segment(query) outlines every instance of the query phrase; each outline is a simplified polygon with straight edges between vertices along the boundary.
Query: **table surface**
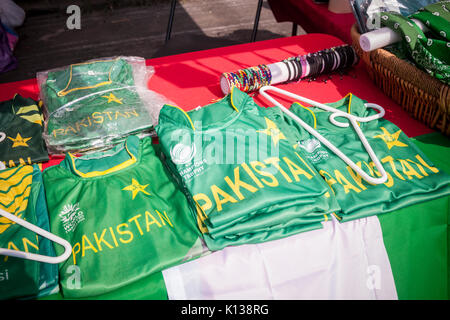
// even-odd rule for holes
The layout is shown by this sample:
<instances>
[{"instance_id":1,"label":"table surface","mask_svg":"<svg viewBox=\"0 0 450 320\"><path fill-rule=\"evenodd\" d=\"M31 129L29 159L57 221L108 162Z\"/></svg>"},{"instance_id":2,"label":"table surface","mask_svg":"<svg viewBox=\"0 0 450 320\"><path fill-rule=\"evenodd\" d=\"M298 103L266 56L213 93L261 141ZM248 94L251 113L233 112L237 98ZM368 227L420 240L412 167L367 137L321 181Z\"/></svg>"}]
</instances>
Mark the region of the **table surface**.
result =
<instances>
[{"instance_id":1,"label":"table surface","mask_svg":"<svg viewBox=\"0 0 450 320\"><path fill-rule=\"evenodd\" d=\"M351 37L350 32L351 26L357 21L352 13L334 13L328 10L328 4L318 4L313 2L313 0L267 0L278 23L288 21L293 22L301 26L307 33L324 33L333 35L347 43L351 44Z\"/></svg>"},{"instance_id":2,"label":"table surface","mask_svg":"<svg viewBox=\"0 0 450 320\"><path fill-rule=\"evenodd\" d=\"M163 95L185 111L211 103L215 99L222 98L223 94L220 88L219 78L222 73L261 64L270 64L292 56L304 54L343 44L343 42L334 36L322 34L310 34L304 35L263 41L170 56L146 60L147 65L154 67L155 73L148 82L148 88ZM398 105L373 84L365 70L362 61L356 67L352 68L348 74L341 77L337 74L332 75L332 79L324 82L329 76L321 76L315 81L304 80L276 86L319 102L325 103L337 101L350 92L361 98L384 107L386 111L385 118L396 124L410 137L428 133L433 131L420 122L413 119ZM37 99L39 94L36 78L22 81L0 84L0 101L11 99L16 92L26 97ZM260 106L267 107L271 105L256 93L254 99ZM285 105L289 106L292 101L286 101Z\"/></svg>"}]
</instances>

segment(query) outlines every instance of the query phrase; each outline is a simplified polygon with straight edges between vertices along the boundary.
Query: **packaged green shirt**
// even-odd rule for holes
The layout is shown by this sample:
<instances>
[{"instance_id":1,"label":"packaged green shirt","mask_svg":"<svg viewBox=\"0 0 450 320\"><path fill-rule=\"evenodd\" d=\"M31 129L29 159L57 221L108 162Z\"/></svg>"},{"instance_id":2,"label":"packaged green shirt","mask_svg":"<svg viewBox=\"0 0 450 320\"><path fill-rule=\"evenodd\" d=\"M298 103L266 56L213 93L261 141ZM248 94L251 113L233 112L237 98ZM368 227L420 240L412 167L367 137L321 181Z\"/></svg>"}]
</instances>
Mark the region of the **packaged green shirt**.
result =
<instances>
[{"instance_id":1,"label":"packaged green shirt","mask_svg":"<svg viewBox=\"0 0 450 320\"><path fill-rule=\"evenodd\" d=\"M124 57L94 60L38 74L42 98L45 104L47 124L44 136L51 153L60 153L68 151L77 151L82 152L95 149L101 149L124 141L127 136L151 130L153 123L151 108L155 108L155 95L149 95L144 78L145 68L145 62L144 58Z\"/></svg>"},{"instance_id":2,"label":"packaged green shirt","mask_svg":"<svg viewBox=\"0 0 450 320\"><path fill-rule=\"evenodd\" d=\"M38 166L20 166L0 171L0 208L21 218L45 230L49 230L49 224L41 173ZM43 263L9 256L0 256L0 299L9 299L41 297L55 293L59 291L58 282L58 267L54 264ZM52 243L48 239L40 237L35 233L11 221L0 215L0 247L55 257L55 251Z\"/></svg>"},{"instance_id":3,"label":"packaged green shirt","mask_svg":"<svg viewBox=\"0 0 450 320\"><path fill-rule=\"evenodd\" d=\"M76 298L96 296L116 290L168 267L196 257L205 252L205 248L201 240L200 233L195 223L195 213L191 211L186 198L171 179L162 163L158 157L149 137L140 140L135 136L131 136L123 143L106 152L98 152L78 158L69 153L60 165L48 168L43 173L50 218L51 231L70 242L73 247L72 255L68 260L60 265L60 284L64 298ZM57 247L57 253L64 249Z\"/></svg>"},{"instance_id":4,"label":"packaged green shirt","mask_svg":"<svg viewBox=\"0 0 450 320\"><path fill-rule=\"evenodd\" d=\"M32 99L23 97L16 94L13 99L6 101L0 103L0 162L4 163L7 167L13 167L22 164L30 164L48 161L48 155L42 135L44 122L43 114L41 108L37 102Z\"/></svg>"},{"instance_id":5,"label":"packaged green shirt","mask_svg":"<svg viewBox=\"0 0 450 320\"><path fill-rule=\"evenodd\" d=\"M230 94L217 102L186 113L180 108L168 105L164 106L160 113L159 122L155 129L171 170L179 176L184 189L198 209L200 217L200 226L209 249L217 250L229 245L258 242L281 238L290 234L322 227L320 221L328 219L328 215L339 209L335 199L330 196L329 188L307 159L293 149L294 140L289 130L280 119L281 112L256 106L252 98L235 87Z\"/></svg>"},{"instance_id":6,"label":"packaged green shirt","mask_svg":"<svg viewBox=\"0 0 450 320\"><path fill-rule=\"evenodd\" d=\"M344 221L392 211L417 203L438 198L450 194L450 177L434 165L410 140L398 127L383 118L364 123L358 123L361 129L384 168L387 174L387 180L384 184L374 185L370 184L363 179L341 159L293 120L286 116L285 120L297 129L298 151L312 162L317 171L322 175L332 189L341 208L341 212L337 213ZM372 177L377 177L381 176L365 150L357 134L351 126L344 128L333 125L329 120L331 113L315 107L306 108L295 102L290 110L315 129L345 154L365 172ZM365 106L365 101L351 94L338 102L326 104L332 107L362 117L373 115L378 112Z\"/></svg>"}]
</instances>

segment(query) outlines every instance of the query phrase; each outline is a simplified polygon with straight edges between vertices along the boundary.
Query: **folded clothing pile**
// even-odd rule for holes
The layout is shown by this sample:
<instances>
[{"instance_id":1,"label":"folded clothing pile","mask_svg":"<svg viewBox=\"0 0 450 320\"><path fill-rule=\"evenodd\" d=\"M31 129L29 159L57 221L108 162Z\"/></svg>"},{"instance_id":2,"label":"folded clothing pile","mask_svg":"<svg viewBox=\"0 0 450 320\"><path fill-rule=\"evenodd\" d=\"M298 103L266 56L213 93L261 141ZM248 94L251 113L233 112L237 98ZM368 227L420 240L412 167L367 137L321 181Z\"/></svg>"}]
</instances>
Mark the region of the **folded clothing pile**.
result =
<instances>
[{"instance_id":1,"label":"folded clothing pile","mask_svg":"<svg viewBox=\"0 0 450 320\"><path fill-rule=\"evenodd\" d=\"M256 105L252 98L238 89L233 88L231 93L219 101L186 113L177 107L165 105L161 111L156 130L169 167L198 211L198 222L209 250L218 250L230 245L238 245L246 243L255 243L282 238L303 231L321 228L321 222L327 220L333 212L339 210L336 200L331 196L329 187L307 159L296 152L293 146L295 142L289 128L282 120L282 112L276 108L262 108Z\"/></svg>"},{"instance_id":2,"label":"folded clothing pile","mask_svg":"<svg viewBox=\"0 0 450 320\"><path fill-rule=\"evenodd\" d=\"M108 293L155 274L163 269L197 257L207 251L201 240L201 235L195 223L195 214L188 205L186 198L171 179L157 154L157 146L153 145L150 137L139 139L135 136L129 136L126 141L109 150L76 157L69 153L59 165L50 167L44 171L43 176L50 219L51 232L69 242L73 248L71 257L59 265L61 290L65 298L83 298ZM56 251L60 255L63 249L57 246Z\"/></svg>"}]
</instances>

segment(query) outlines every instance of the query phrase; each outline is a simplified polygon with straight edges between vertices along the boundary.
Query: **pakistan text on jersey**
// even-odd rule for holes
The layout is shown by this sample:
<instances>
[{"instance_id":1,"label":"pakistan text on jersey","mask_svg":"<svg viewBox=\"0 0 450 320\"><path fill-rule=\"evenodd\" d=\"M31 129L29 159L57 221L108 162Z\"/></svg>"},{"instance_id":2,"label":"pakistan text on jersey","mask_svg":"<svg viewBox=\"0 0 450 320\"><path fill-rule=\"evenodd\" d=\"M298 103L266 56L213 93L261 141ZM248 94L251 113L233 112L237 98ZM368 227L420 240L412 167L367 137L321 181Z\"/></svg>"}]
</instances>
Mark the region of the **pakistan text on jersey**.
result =
<instances>
[{"instance_id":1,"label":"pakistan text on jersey","mask_svg":"<svg viewBox=\"0 0 450 320\"><path fill-rule=\"evenodd\" d=\"M110 121L117 120L121 118L127 119L132 117L136 117L136 118L140 116L134 108L129 111L122 111L124 112L116 111L113 112L111 111L95 112L79 121L75 122L74 124L70 125L65 128L61 128L55 129L51 133L55 138L60 135L75 134L79 133L83 128L88 128L95 125L102 125L106 121Z\"/></svg>"},{"instance_id":2,"label":"pakistan text on jersey","mask_svg":"<svg viewBox=\"0 0 450 320\"><path fill-rule=\"evenodd\" d=\"M241 188L253 193L258 191L257 187L262 188L265 186L276 187L280 184L275 175L261 169L267 168L266 164L271 164L275 166L286 182L300 181L301 174L310 180L315 173L304 161L303 164L309 169L305 171L287 157L282 157L284 163L286 163L292 175L292 177L280 167L279 162L282 161L278 158L270 158L263 161L265 162L256 161L250 162L251 169L245 162L234 169L234 182L227 175L224 179L232 192L236 197L215 185L209 186L218 212L223 211L223 204L228 202L235 203L246 198L241 191ZM431 174L438 173L438 169L429 165L425 161L420 155L415 155L415 161L408 159L395 159L391 156L387 156L381 159L382 164L388 164L387 171L388 180L384 184L389 188L394 185L394 178L404 180L410 180L414 178L421 179L429 175L426 171L428 170ZM360 175L356 173L348 166L346 168L348 173L343 173L336 168L332 174L322 169L319 171L331 188L335 184L340 184L344 189L345 193L353 191L358 193L367 189L368 184L365 186ZM210 196L204 193L199 193L194 196L194 200L198 203L204 214L207 215L207 210L212 209L212 202ZM374 163L359 162L356 164L360 167L364 164L370 172L371 176L382 176L376 169ZM240 169L241 167L246 171L248 176L254 181L255 185L244 182L240 179ZM400 173L395 164L399 163L402 169ZM297 152L298 159L303 160ZM413 166L417 166L417 171ZM263 176L269 179L261 178ZM392 171L393 175L388 172ZM349 181L354 181L354 184Z\"/></svg>"},{"instance_id":3,"label":"pakistan text on jersey","mask_svg":"<svg viewBox=\"0 0 450 320\"><path fill-rule=\"evenodd\" d=\"M73 266L77 264L77 255L81 254L81 258L85 257L88 250L95 254L102 252L105 249L113 249L120 246L122 244L127 244L135 240L136 235L144 236L144 232L151 232L151 227L154 223L158 228L167 227L174 228L174 225L165 211L161 212L154 210L155 214L154 215L147 211L143 214L136 215L124 222L114 227L109 227L105 228L98 234L94 231L92 235L83 235L80 242L76 242L72 247ZM159 219L159 222L155 217L156 215Z\"/></svg>"},{"instance_id":4,"label":"pakistan text on jersey","mask_svg":"<svg viewBox=\"0 0 450 320\"><path fill-rule=\"evenodd\" d=\"M297 152L294 152L297 157L296 162L285 156L281 158L275 157L268 158L262 161L252 161L248 164L244 163L234 169L234 181L227 176L224 179L229 189L238 199L238 200L229 193L223 190L216 185L213 185L209 187L218 212L223 211L223 204L228 202L235 203L246 198L241 191L241 188L254 193L265 186L274 187L279 186L279 182L276 176L282 175L284 180L291 184L293 181L300 182L302 176L310 181L316 173L303 159ZM204 193L198 193L193 197L205 214L212 207L212 202L209 196ZM249 177L255 184L242 181L240 177L241 167L246 173L247 181ZM280 164L284 164L289 169L290 175L282 168ZM276 175L268 171L277 171Z\"/></svg>"}]
</instances>

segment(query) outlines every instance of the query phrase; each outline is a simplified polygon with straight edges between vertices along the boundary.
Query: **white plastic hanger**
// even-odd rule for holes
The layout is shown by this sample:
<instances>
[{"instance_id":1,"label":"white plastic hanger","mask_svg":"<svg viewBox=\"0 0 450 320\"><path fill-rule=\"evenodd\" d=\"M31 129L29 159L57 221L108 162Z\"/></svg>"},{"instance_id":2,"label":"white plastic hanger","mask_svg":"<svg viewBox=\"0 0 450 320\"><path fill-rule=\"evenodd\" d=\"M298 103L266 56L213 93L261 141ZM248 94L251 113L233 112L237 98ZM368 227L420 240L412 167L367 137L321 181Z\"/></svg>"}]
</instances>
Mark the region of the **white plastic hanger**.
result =
<instances>
[{"instance_id":1,"label":"white plastic hanger","mask_svg":"<svg viewBox=\"0 0 450 320\"><path fill-rule=\"evenodd\" d=\"M72 252L72 247L68 241L57 236L22 219L12 214L0 209L0 215L3 216L19 225L20 225L38 234L43 237L48 239L61 245L66 249L63 254L57 257L53 257L21 251L0 248L0 255L10 256L24 259L53 264L57 264L63 262L69 258Z\"/></svg>"},{"instance_id":2,"label":"white plastic hanger","mask_svg":"<svg viewBox=\"0 0 450 320\"><path fill-rule=\"evenodd\" d=\"M357 122L368 122L383 117L385 113L384 109L379 105L371 103L366 103L365 105L379 111L377 114L366 117L359 117L317 102L278 88L271 86L263 86L259 91L262 96L279 107L285 113L298 123L321 142L325 145L339 157L365 180L372 184L381 184L387 182L387 175L384 169L360 128ZM325 110L331 112L329 119L331 123L339 127L348 127L350 123L338 121L334 118L341 117L347 118L358 135L366 150L381 176L377 178L372 177L367 174L343 153L313 128L306 123L269 95L266 91L274 91L297 100L305 102Z\"/></svg>"}]
</instances>

